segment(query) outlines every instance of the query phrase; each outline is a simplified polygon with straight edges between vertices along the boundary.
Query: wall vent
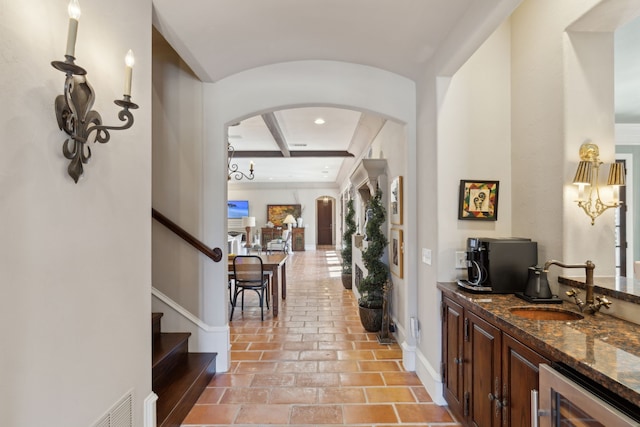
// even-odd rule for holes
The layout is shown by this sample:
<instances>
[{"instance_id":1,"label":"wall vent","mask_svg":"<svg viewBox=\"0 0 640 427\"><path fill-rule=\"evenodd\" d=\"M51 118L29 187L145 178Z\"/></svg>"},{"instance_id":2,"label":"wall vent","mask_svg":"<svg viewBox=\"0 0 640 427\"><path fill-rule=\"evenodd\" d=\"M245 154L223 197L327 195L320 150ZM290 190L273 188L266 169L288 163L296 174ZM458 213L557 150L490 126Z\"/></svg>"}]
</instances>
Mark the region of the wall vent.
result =
<instances>
[{"instance_id":1,"label":"wall vent","mask_svg":"<svg viewBox=\"0 0 640 427\"><path fill-rule=\"evenodd\" d=\"M93 427L133 427L133 400L132 391L130 391L103 416Z\"/></svg>"}]
</instances>

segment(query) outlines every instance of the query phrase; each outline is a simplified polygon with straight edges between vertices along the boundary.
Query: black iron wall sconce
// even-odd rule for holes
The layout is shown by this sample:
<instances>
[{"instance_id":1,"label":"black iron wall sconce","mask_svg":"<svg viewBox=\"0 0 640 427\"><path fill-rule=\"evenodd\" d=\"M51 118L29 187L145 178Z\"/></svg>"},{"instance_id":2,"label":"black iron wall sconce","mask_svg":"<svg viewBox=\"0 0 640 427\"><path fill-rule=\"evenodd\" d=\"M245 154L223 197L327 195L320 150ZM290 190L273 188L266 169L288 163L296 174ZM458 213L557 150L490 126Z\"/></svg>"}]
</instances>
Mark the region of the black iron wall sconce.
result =
<instances>
[{"instance_id":1,"label":"black iron wall sconce","mask_svg":"<svg viewBox=\"0 0 640 427\"><path fill-rule=\"evenodd\" d=\"M69 159L68 173L76 183L83 174L83 164L87 164L91 156L91 150L88 144L92 133L93 142L107 143L110 138L109 130L117 130L128 129L133 125L134 119L130 109L137 109L138 105L131 101L132 68L134 63L133 53L130 49L125 58L125 82L123 99L113 102L123 109L118 113L119 120L126 122L121 126L107 126L102 124L102 118L98 112L91 109L95 99L94 92L86 77L87 73L85 69L75 64L75 46L80 10L78 0L71 0L68 7L70 19L69 23L65 61L52 61L52 66L66 74L64 89L64 94L56 96L55 103L55 111L59 128L70 136L65 141L62 148L65 158Z\"/></svg>"}]
</instances>

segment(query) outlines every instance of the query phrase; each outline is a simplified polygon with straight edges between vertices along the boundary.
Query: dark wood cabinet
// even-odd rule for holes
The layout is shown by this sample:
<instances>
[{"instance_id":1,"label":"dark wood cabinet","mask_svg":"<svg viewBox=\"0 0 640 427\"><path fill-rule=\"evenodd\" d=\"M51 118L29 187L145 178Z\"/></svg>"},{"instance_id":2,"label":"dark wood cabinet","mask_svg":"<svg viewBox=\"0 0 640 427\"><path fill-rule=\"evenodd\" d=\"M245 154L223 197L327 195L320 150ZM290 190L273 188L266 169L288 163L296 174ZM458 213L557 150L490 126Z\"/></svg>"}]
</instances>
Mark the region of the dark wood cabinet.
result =
<instances>
[{"instance_id":1,"label":"dark wood cabinet","mask_svg":"<svg viewBox=\"0 0 640 427\"><path fill-rule=\"evenodd\" d=\"M531 396L530 391L533 389L538 390L539 382L539 364L544 363L550 365L550 360L532 350L507 334L503 334L502 377L504 387L503 398L505 405L503 414L505 426L531 426Z\"/></svg>"},{"instance_id":2,"label":"dark wood cabinet","mask_svg":"<svg viewBox=\"0 0 640 427\"><path fill-rule=\"evenodd\" d=\"M271 241L282 237L282 228L276 228L263 227L261 230L261 246L266 249L267 243Z\"/></svg>"},{"instance_id":3,"label":"dark wood cabinet","mask_svg":"<svg viewBox=\"0 0 640 427\"><path fill-rule=\"evenodd\" d=\"M445 398L449 404L450 409L461 419L464 415L464 408L463 359L464 361L463 346L464 320L462 307L447 298L443 299L442 346L443 355L441 368L444 394Z\"/></svg>"},{"instance_id":4,"label":"dark wood cabinet","mask_svg":"<svg viewBox=\"0 0 640 427\"><path fill-rule=\"evenodd\" d=\"M271 241L282 237L283 233L283 228L274 228L262 227L261 230L261 246L266 249L267 243ZM291 247L293 251L305 251L305 238L304 234L305 230L304 228L292 228L292 234Z\"/></svg>"},{"instance_id":5,"label":"dark wood cabinet","mask_svg":"<svg viewBox=\"0 0 640 427\"><path fill-rule=\"evenodd\" d=\"M472 311L467 307L443 296L442 305L442 374L444 397L452 411L465 426L490 427L526 427L531 425L530 400L531 389L538 389L538 367L540 363L550 363L549 359L516 340L498 327Z\"/></svg>"},{"instance_id":6,"label":"dark wood cabinet","mask_svg":"<svg viewBox=\"0 0 640 427\"><path fill-rule=\"evenodd\" d=\"M292 251L305 251L305 228L292 228Z\"/></svg>"},{"instance_id":7,"label":"dark wood cabinet","mask_svg":"<svg viewBox=\"0 0 640 427\"><path fill-rule=\"evenodd\" d=\"M468 401L468 419L471 426L486 427L497 427L501 425L501 335L501 331L497 328L470 312L465 312L465 321L468 332L465 344L465 360L466 364L465 381L465 390L469 394Z\"/></svg>"}]
</instances>

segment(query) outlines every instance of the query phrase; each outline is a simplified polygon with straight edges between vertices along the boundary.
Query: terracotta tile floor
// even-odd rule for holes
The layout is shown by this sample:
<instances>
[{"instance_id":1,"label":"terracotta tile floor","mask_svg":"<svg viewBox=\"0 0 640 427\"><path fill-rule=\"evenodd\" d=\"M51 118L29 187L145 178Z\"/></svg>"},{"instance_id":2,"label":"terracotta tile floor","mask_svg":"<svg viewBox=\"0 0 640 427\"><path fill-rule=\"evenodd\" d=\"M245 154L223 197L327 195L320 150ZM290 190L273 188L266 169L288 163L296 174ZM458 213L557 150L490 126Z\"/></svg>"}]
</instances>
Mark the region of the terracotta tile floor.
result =
<instances>
[{"instance_id":1,"label":"terracotta tile floor","mask_svg":"<svg viewBox=\"0 0 640 427\"><path fill-rule=\"evenodd\" d=\"M247 294L244 313L237 307L231 324L232 360L230 372L217 373L185 420L183 426L257 425L280 426L308 426L329 425L352 426L459 426L446 408L435 405L415 374L404 370L402 363L402 353L398 344L378 345L375 334L367 333L361 326L353 293L343 288L340 277L341 267L338 253L330 250L295 252L289 259L287 267L287 300L281 300L279 316L274 320L270 310L261 323L258 301L253 292Z\"/></svg>"}]
</instances>

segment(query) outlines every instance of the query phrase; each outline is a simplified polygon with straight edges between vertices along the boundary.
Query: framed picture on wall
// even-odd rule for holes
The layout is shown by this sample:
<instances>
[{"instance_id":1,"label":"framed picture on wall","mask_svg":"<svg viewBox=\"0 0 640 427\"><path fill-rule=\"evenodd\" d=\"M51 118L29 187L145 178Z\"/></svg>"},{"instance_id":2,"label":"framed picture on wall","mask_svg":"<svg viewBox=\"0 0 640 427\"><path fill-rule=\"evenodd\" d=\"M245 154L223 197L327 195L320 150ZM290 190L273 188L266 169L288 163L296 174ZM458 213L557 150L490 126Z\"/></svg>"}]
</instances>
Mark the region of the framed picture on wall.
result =
<instances>
[{"instance_id":1,"label":"framed picture on wall","mask_svg":"<svg viewBox=\"0 0 640 427\"><path fill-rule=\"evenodd\" d=\"M283 222L287 215L291 214L295 220L301 216L301 204L288 204L286 205L267 205L267 221L273 223L277 227L283 227Z\"/></svg>"},{"instance_id":2,"label":"framed picture on wall","mask_svg":"<svg viewBox=\"0 0 640 427\"><path fill-rule=\"evenodd\" d=\"M477 220L496 221L498 213L498 195L499 181L460 180L458 220Z\"/></svg>"},{"instance_id":3,"label":"framed picture on wall","mask_svg":"<svg viewBox=\"0 0 640 427\"><path fill-rule=\"evenodd\" d=\"M389 211L390 217L391 224L402 225L403 221L403 176L398 176L393 178L390 185Z\"/></svg>"},{"instance_id":4,"label":"framed picture on wall","mask_svg":"<svg viewBox=\"0 0 640 427\"><path fill-rule=\"evenodd\" d=\"M391 273L399 278L403 278L403 255L404 251L403 236L403 230L396 228L392 228L390 235L390 267Z\"/></svg>"}]
</instances>

